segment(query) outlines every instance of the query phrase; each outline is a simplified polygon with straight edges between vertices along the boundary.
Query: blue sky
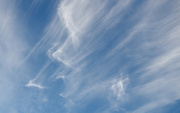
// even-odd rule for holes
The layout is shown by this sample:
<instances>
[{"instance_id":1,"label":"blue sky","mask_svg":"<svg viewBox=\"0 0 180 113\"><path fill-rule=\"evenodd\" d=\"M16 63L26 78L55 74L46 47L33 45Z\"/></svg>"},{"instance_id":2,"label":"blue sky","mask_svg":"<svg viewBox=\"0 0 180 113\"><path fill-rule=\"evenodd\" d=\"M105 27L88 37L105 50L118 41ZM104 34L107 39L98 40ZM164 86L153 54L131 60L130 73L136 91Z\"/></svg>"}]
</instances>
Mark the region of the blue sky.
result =
<instances>
[{"instance_id":1,"label":"blue sky","mask_svg":"<svg viewBox=\"0 0 180 113\"><path fill-rule=\"evenodd\" d=\"M180 40L180 0L0 0L0 96L0 113L180 113L180 98Z\"/></svg>"}]
</instances>

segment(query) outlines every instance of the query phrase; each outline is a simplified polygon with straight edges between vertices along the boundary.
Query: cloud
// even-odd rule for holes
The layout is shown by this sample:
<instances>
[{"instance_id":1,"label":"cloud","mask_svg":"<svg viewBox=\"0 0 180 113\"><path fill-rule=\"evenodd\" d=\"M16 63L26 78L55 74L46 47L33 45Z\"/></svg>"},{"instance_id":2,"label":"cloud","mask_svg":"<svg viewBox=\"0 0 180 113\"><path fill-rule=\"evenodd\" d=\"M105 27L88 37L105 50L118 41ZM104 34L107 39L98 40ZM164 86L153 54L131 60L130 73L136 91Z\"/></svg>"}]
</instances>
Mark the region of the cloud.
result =
<instances>
[{"instance_id":1,"label":"cloud","mask_svg":"<svg viewBox=\"0 0 180 113\"><path fill-rule=\"evenodd\" d=\"M17 4L13 1L8 0L4 1L5 0L0 0L0 69L0 78L1 76L0 85L0 91L2 92L0 95L0 102L1 100L0 107L1 108L0 112L5 112L9 113L14 112L18 112L17 104L18 106L20 99L17 97L22 97L22 95L18 92L22 92L21 86L23 82L27 79L28 75L24 73L28 73L27 68L28 64L19 65L19 62L21 62L29 47L28 43L23 39L26 35L24 31L26 30L26 27L20 22L21 18L17 15L19 14L17 7Z\"/></svg>"},{"instance_id":2,"label":"cloud","mask_svg":"<svg viewBox=\"0 0 180 113\"><path fill-rule=\"evenodd\" d=\"M65 98L67 102L66 105L67 109L70 109L77 105L71 103L77 103L81 104L86 101L88 105L90 98L94 98L100 94L104 93L102 98L108 98L108 95L112 95L109 97L113 100L111 96L115 95L116 99L120 99L125 93L127 79L118 79L113 81L114 77L119 75L114 73L111 78L105 80L104 76L108 76L112 69L116 67L115 63L110 59L100 58L99 57L95 58L91 56L104 47L107 46L108 42L104 41L104 36L100 36L105 32L117 25L116 23L120 22L122 17L125 13L131 4L131 0L121 0L112 2L106 1L103 2L99 0L97 1L86 0L88 1L77 0L73 1L69 0L66 1L61 1L58 8L58 13L48 27L46 31L46 36L52 37L55 39L51 42L55 44L52 45L48 51L48 55L52 60L56 60L60 62L66 67L65 72L59 69L61 72L56 72L51 76L57 75L56 78L65 78L61 74L66 76L64 81L65 87L61 93ZM105 65L101 67L101 63L98 61L108 61ZM97 65L93 65L92 62L97 62ZM112 19L116 19L116 21L112 21ZM109 7L109 3L113 4L111 5ZM91 71L86 70L89 68ZM87 59L90 58L92 57L92 59ZM100 79L104 79L103 81ZM90 95L89 97L86 95Z\"/></svg>"},{"instance_id":3,"label":"cloud","mask_svg":"<svg viewBox=\"0 0 180 113\"><path fill-rule=\"evenodd\" d=\"M52 23L53 24L51 29L66 29L68 34L63 44L57 46L56 45L56 49L51 49L55 47L50 48L50 57L56 59L64 64L69 67L70 67L77 64L78 63L90 54L97 49L95 44L94 42L98 43L102 37L101 37L97 40L96 41L96 36L97 34L102 32L103 30L109 26L108 22L111 22L111 19L119 17L120 18L118 15L122 16L121 15L120 11L121 13L130 3L130 1L126 1L122 0L118 1L118 5L115 6L110 9L106 8L108 7L108 1L103 1L105 2L99 1L93 2L89 0L87 1L83 1L79 0L73 1L69 0L67 1L62 1L59 6L58 11L59 21L61 22L57 22L56 17L55 18L57 24L55 25ZM103 22L97 26L96 23L101 21L105 21ZM116 10L119 5L123 8ZM53 31L52 32L58 35L58 33ZM97 27L96 29L96 30L93 28Z\"/></svg>"},{"instance_id":4,"label":"cloud","mask_svg":"<svg viewBox=\"0 0 180 113\"><path fill-rule=\"evenodd\" d=\"M114 93L117 97L117 99L121 99L122 97L125 93L125 89L129 80L127 79L129 78L126 78L122 79L122 77L119 79L115 79L112 81L112 85L111 88Z\"/></svg>"},{"instance_id":5,"label":"cloud","mask_svg":"<svg viewBox=\"0 0 180 113\"><path fill-rule=\"evenodd\" d=\"M137 89L137 92L141 94L138 94L144 97L148 98L149 102L148 102L140 107L140 108L132 112L139 113L137 112L141 112L154 111L152 110L157 109L169 104L171 104L175 101L180 99L180 92L177 90L180 89L180 85L178 85L178 81L180 80L180 77L177 77L173 75L169 76L170 75L165 75L165 76L158 79L152 81L142 86Z\"/></svg>"},{"instance_id":6,"label":"cloud","mask_svg":"<svg viewBox=\"0 0 180 113\"><path fill-rule=\"evenodd\" d=\"M25 57L21 49L24 44L19 47L19 43L25 43L18 38L16 31L11 25L15 22L10 12L6 17L6 13L1 15L1 20L5 15L6 19L2 22L10 24L4 24L0 27L3 32L1 35L5 37L11 37L10 39L4 38L0 39L0 40L6 44L0 44L3 48L0 51L4 56L0 60L5 67L16 67L16 63L22 62L23 65L30 56L42 49L47 50L47 54L51 61L47 61L34 77L35 78L27 81L26 87L36 87L40 89L46 88L40 84L44 84L47 86L50 82L42 79L48 77L44 75L50 67L51 62L59 62L59 68L49 77L55 79L53 82L57 82L56 79L63 79L63 81L58 82L58 88L61 87L57 94L61 97L63 97L63 106L70 112L75 111L87 111L90 105L96 101L97 108L92 108L92 112L127 112L148 112L160 108L173 102L180 98L178 81L179 81L179 51L179 14L176 12L179 11L178 4L176 4L176 0L171 3L167 0L151 1L144 1L139 3L129 0L121 0L103 1L99 0L95 1L87 0L64 0L59 3L57 11L53 16L52 20L48 26L43 37L29 53L26 57ZM140 102L133 108L131 102L135 100ZM123 75L119 78L119 73L128 73L128 77ZM6 84L4 81L5 86L9 83L13 86L9 80ZM19 41L13 39L14 35ZM57 92L57 87L49 87L54 88ZM145 98L142 103L141 97ZM129 110L129 106L134 109ZM14 44L15 41L15 46L8 46ZM51 90L53 94L54 96L54 91ZM166 9L167 6L171 8ZM14 56L13 58L7 56ZM96 100L98 98L100 102ZM124 106L128 104L128 107Z\"/></svg>"},{"instance_id":7,"label":"cloud","mask_svg":"<svg viewBox=\"0 0 180 113\"><path fill-rule=\"evenodd\" d=\"M56 76L56 79L65 79L65 76L63 75L58 75L60 76Z\"/></svg>"},{"instance_id":8,"label":"cloud","mask_svg":"<svg viewBox=\"0 0 180 113\"><path fill-rule=\"evenodd\" d=\"M39 84L34 83L34 82L35 81L31 80L25 85L28 87L36 87L40 89L44 89L46 87L44 87Z\"/></svg>"},{"instance_id":9,"label":"cloud","mask_svg":"<svg viewBox=\"0 0 180 113\"><path fill-rule=\"evenodd\" d=\"M35 77L34 79L30 80L29 81L26 85L28 87L36 87L40 89L44 89L46 87L44 87L39 84L35 83L35 81L36 81L41 77L42 79L41 75L42 77L43 73L48 67L51 63L51 61L47 61L44 66L43 66Z\"/></svg>"},{"instance_id":10,"label":"cloud","mask_svg":"<svg viewBox=\"0 0 180 113\"><path fill-rule=\"evenodd\" d=\"M166 7L170 3L167 1L158 1L155 3L150 1L145 3L140 9L144 11L140 11L135 14L138 15L142 15L143 19L134 26L139 26L144 25L138 29L134 29L128 36L132 36L132 37L124 47L129 49L133 53L129 55L133 62L134 67L138 67L134 73L132 73L136 78L130 80L136 82L135 86L132 89L131 95L138 95L143 98L144 98L144 102L139 104L139 108L131 112L137 113L142 112L152 112L158 109L163 109L163 107L172 103L180 98L179 87L178 83L179 79L178 75L179 71L180 64L178 63L179 59L179 44L176 42L179 42L179 21L178 17L180 16L175 10L179 10L178 6L175 1L171 5L168 14L170 16L164 15L160 15L155 14L155 11L159 12L158 14ZM132 68L132 65L128 65L126 69ZM136 40L136 46L131 46ZM116 52L123 49L122 48L118 48ZM133 47L137 47L134 50ZM152 4L156 4L155 6ZM138 37L139 39L135 38Z\"/></svg>"}]
</instances>

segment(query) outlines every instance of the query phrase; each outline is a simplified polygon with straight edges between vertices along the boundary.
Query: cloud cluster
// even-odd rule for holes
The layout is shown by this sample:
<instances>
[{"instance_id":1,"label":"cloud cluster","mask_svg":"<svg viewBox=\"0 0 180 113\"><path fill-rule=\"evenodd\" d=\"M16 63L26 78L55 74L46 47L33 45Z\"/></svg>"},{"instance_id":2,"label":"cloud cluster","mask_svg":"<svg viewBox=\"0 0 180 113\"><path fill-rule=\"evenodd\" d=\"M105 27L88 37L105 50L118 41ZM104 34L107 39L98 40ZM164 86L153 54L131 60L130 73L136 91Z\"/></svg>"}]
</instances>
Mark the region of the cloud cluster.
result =
<instances>
[{"instance_id":1,"label":"cloud cluster","mask_svg":"<svg viewBox=\"0 0 180 113\"><path fill-rule=\"evenodd\" d=\"M177 5L175 5L175 0L171 5L171 10L167 13L171 16L168 16L162 12L169 2L167 1L149 1L143 2L137 6L131 0L105 1L92 1L88 0L84 1L80 0L67 0L60 2L57 13L48 27L44 36L41 42L48 43L52 43L48 51L48 55L52 60L56 60L60 62L62 66L53 75L57 79L62 78L64 81L65 87L60 95L67 100L65 106L69 109L73 108L77 103L81 104L84 102L90 102L90 99L99 95L103 92L105 93L103 98L107 98L109 93L106 92L110 82L113 81L110 86L113 94L119 99L122 98L125 93L125 89L129 79L132 83L136 83L134 86L130 85L131 89L128 95L137 95L149 98L146 103L144 108L140 103L134 112L141 111L145 112L157 108L159 104L154 104L153 98L156 98L159 103L162 99L169 98L169 101L178 99L178 92L171 90L176 94L177 92L177 98L172 100L168 97L169 95L165 90L161 91L165 94L163 97L155 96L148 97L151 95L158 95L156 91L163 89L163 87L171 86L170 82L164 81L166 77L176 83L175 79L177 79L178 68L179 64L177 63L179 55L178 36L178 18L179 16L176 10L178 10ZM130 78L120 79L114 79L120 74L117 74L118 71L130 73ZM117 31L116 40L111 36L111 32L116 33L112 29L116 27L122 29ZM118 102L112 98L108 101L115 103L116 109L121 106L121 102ZM130 7L137 7L137 11L133 12ZM105 111L111 110L114 106L109 106ZM126 28L123 29L116 25L121 25ZM130 96L129 98L133 100L134 98ZM161 87L156 84L162 84ZM112 47L107 49L107 46ZM151 105L150 109L147 108ZM128 15L129 12L132 15ZM123 24L123 22L128 24ZM152 88L153 86L157 88Z\"/></svg>"},{"instance_id":2,"label":"cloud cluster","mask_svg":"<svg viewBox=\"0 0 180 113\"><path fill-rule=\"evenodd\" d=\"M41 39L27 56L28 57L35 51L38 49L46 48L48 57L52 60L45 64L41 69L35 78L29 81L25 86L32 87L36 87L40 89L45 88L39 84L38 80L43 78L43 74L50 66L51 62L58 62L59 66L57 70L54 71L50 79L56 79L53 81L61 81L59 86L63 87L59 92L59 98L63 97L63 105L67 110L67 112L77 111L78 112L82 112L86 111L92 103L99 107L92 109L92 112L102 112L106 113L115 111L120 112L135 112L139 113L144 112L151 112L164 106L172 103L180 98L179 88L180 88L178 81L180 80L179 76L180 60L179 32L180 26L179 21L179 4L178 0L175 0L171 2L167 0L155 0L139 2L128 0L118 0L106 1L99 0L95 1L87 0L64 0L59 3L57 10L54 15L52 20L45 31L44 35ZM138 101L138 104L134 107L133 101ZM98 99L102 102L94 103ZM119 77L119 73L123 73L121 77ZM130 105L133 109L129 109ZM138 98L143 98L143 101ZM128 107L124 106L128 104ZM127 73L128 77L125 76ZM127 100L123 98L128 98Z\"/></svg>"}]
</instances>

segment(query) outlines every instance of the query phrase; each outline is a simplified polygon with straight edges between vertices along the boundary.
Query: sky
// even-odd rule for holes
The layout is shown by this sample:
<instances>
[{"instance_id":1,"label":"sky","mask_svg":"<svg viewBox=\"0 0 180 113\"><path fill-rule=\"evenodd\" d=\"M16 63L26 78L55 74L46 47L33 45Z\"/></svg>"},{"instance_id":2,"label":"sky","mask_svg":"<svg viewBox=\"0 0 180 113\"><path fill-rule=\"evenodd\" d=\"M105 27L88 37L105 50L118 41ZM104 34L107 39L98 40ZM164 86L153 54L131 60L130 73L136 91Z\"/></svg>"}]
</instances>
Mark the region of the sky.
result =
<instances>
[{"instance_id":1,"label":"sky","mask_svg":"<svg viewBox=\"0 0 180 113\"><path fill-rule=\"evenodd\" d=\"M0 0L0 113L180 113L180 32L180 0Z\"/></svg>"}]
</instances>

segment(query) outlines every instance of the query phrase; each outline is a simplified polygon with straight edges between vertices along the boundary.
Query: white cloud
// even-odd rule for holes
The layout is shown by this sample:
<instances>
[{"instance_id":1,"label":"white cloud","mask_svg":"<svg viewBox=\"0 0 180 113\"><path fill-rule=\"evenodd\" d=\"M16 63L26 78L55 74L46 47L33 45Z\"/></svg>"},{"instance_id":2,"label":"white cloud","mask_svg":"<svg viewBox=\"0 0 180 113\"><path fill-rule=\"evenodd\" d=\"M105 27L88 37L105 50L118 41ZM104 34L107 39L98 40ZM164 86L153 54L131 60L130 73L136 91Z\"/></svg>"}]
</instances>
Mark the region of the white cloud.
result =
<instances>
[{"instance_id":1,"label":"white cloud","mask_svg":"<svg viewBox=\"0 0 180 113\"><path fill-rule=\"evenodd\" d=\"M89 61L83 61L87 56L96 51L102 46L104 46L103 37L99 37L97 34L101 33L115 26L117 22L121 21L120 19L124 13L126 9L130 6L131 2L130 0L123 0L113 1L118 4L109 7L109 0L103 1L99 0L97 1L85 0L87 1L79 0L65 0L59 3L58 14L59 17L55 16L53 21L48 27L46 32L46 36L55 38L53 46L48 50L48 55L51 59L55 59L63 64L72 71L72 72L65 76L66 80L64 81L65 87L62 93L64 97L72 102L75 101L81 103L80 100L84 99L85 102L91 97L96 96L101 93L104 92L105 97L109 95L114 95L118 98L125 93L126 79L118 79L112 83L112 79L108 80L101 81L101 78L103 78L103 72L98 73L98 69L92 71L86 74L82 74L82 73ZM56 78L60 78L64 79L64 76L59 76L58 72L54 72L56 73L51 76L57 75ZM67 103L67 107L72 107L71 105ZM112 19L116 19L116 21L112 22ZM94 77L97 73L99 77ZM109 70L107 65L105 69ZM92 96L88 97L87 98L87 94ZM64 41L60 41L61 38ZM114 87L111 89L111 85ZM111 26L108 25L111 24Z\"/></svg>"},{"instance_id":2,"label":"white cloud","mask_svg":"<svg viewBox=\"0 0 180 113\"><path fill-rule=\"evenodd\" d=\"M55 59L61 62L68 68L72 70L71 74L66 75L65 88L59 96L66 97L67 101L66 106L71 107L76 103L82 103L79 101L87 101L89 98L101 93L101 92L105 92L104 96L109 94L105 90L109 81L102 82L101 80L107 71L107 74L110 69L110 67L122 58L128 57L126 62L120 70L126 69L128 71L132 69L137 65L138 70L134 73L138 77L135 86L133 86L132 90L136 90L131 94L134 94L148 98L146 104L138 108L133 112L145 112L165 105L179 98L179 87L177 81L180 77L177 77L179 65L179 32L179 14L175 11L179 9L177 4L173 5L169 16L156 14L156 12L161 12L168 3L166 0L153 1L146 1L141 4L138 9L130 18L137 19L124 38L120 37L119 42L108 54L106 66L89 71L86 74L82 73L86 65L82 65L82 61L89 55L99 49L104 44L103 37L99 37L98 33L104 32L109 29L115 26L117 22L121 21L120 17L122 16L131 4L131 1L118 0L114 6L109 11L107 7L109 2L95 1L85 0L87 1L77 0L67 0L60 2L58 10L58 16L55 16L53 21L48 27L46 36L53 37L50 42L54 41L53 46L49 49L48 54L51 59ZM111 81L111 90L118 100L125 94L125 90L128 80L127 78L123 79L122 78ZM116 108L120 107L120 102L113 99L111 99L115 104ZM119 19L113 22L111 19L118 18ZM58 76L56 77L64 79L64 76ZM171 98L172 92L176 97ZM171 91L165 90L167 86ZM162 97L158 96L160 90ZM111 57L117 55L117 57L113 58ZM83 62L89 63L88 60ZM104 73L101 72L103 67ZM172 88L174 84L176 88ZM87 97L88 93L90 96ZM173 82L173 85L170 83ZM63 39L63 41L59 40ZM152 99L156 98L156 100Z\"/></svg>"},{"instance_id":3,"label":"white cloud","mask_svg":"<svg viewBox=\"0 0 180 113\"><path fill-rule=\"evenodd\" d=\"M31 80L25 85L28 87L36 87L40 89L44 89L46 87L44 87L39 84L34 83L34 82L35 81Z\"/></svg>"},{"instance_id":4,"label":"white cloud","mask_svg":"<svg viewBox=\"0 0 180 113\"><path fill-rule=\"evenodd\" d=\"M43 73L47 68L50 64L52 62L48 61L46 63L41 69L35 77L34 79L30 80L29 81L26 85L28 87L36 87L40 89L44 89L46 87L44 87L39 84L35 83L35 81L37 81L43 74Z\"/></svg>"},{"instance_id":5,"label":"white cloud","mask_svg":"<svg viewBox=\"0 0 180 113\"><path fill-rule=\"evenodd\" d=\"M178 43L180 41L179 36L179 30L180 22L179 24L180 19L178 18L180 15L175 10L180 10L176 2L172 3L168 13L170 15L168 16L157 15L153 13L156 11L161 11L164 7L169 6L169 1L157 1L156 0L157 4L151 1L144 3L146 4L141 7L145 13L137 12L138 16L142 14L144 18L135 26L140 26L141 24L145 25L140 28L134 35L131 39L131 43L138 39L136 37L137 35L140 40L138 45L137 43L136 49L132 49L131 45L124 45L134 51L131 57L136 65L141 67L133 74L137 75L138 79L136 79L136 85L133 89L133 94L138 95L141 97L145 98L145 102L143 105L139 105L139 108L131 112L139 113L148 112L152 111L156 109L160 109L164 106L172 103L180 98L179 85L179 74L180 62L179 64L180 57L179 59L180 54L179 49L180 47ZM127 66L130 67L132 66Z\"/></svg>"},{"instance_id":6,"label":"white cloud","mask_svg":"<svg viewBox=\"0 0 180 113\"><path fill-rule=\"evenodd\" d=\"M111 89L112 89L114 94L116 95L117 99L121 99L123 96L124 94L125 96L125 89L127 86L128 80L129 82L128 78L124 78L123 80L122 76L120 79L114 79L112 82L112 84Z\"/></svg>"},{"instance_id":7,"label":"white cloud","mask_svg":"<svg viewBox=\"0 0 180 113\"><path fill-rule=\"evenodd\" d=\"M24 31L26 30L26 27L19 21L23 18L19 18L19 13L17 9L17 5L15 1L5 0L0 0L0 79L0 92L3 92L0 94L0 98L1 104L0 102L1 113L4 109L7 113L16 112L18 112L16 105L20 103L16 100L18 100L20 96L22 91L20 86L21 86L24 81L25 80L26 80L28 75L23 73L27 73L27 64L25 64L19 65L27 51L29 47L27 43L24 39L25 35ZM11 107L8 106L10 105Z\"/></svg>"},{"instance_id":8,"label":"white cloud","mask_svg":"<svg viewBox=\"0 0 180 113\"><path fill-rule=\"evenodd\" d=\"M48 34L55 35L57 36L60 31L61 36L59 36L59 39L62 35L62 32L65 29L67 29L68 35L65 40L63 44L52 47L48 52L50 57L55 59L61 62L67 66L70 67L78 63L82 60L88 55L97 49L95 44L93 43L97 41L98 41L95 35L100 32L107 28L108 30L109 24L107 24L112 22L111 19L116 18L122 15L121 13L126 7L126 6L130 5L130 1L120 0L118 1L118 5L117 5L110 10L107 8L108 4L108 0L103 2L99 0L97 1L93 1L93 2L89 0L85 1L80 0L70 1L72 0L68 0L66 1L62 1L59 6L58 11L59 18L60 18L58 23L57 17L56 17L49 27L50 28L47 32ZM97 26L96 24L101 21L105 21ZM118 7L122 7L119 10ZM97 27L95 31L94 27ZM61 31L62 30L59 29L64 29ZM115 25L111 26L112 27Z\"/></svg>"},{"instance_id":9,"label":"white cloud","mask_svg":"<svg viewBox=\"0 0 180 113\"><path fill-rule=\"evenodd\" d=\"M65 98L65 97L62 93L58 95L62 97Z\"/></svg>"},{"instance_id":10,"label":"white cloud","mask_svg":"<svg viewBox=\"0 0 180 113\"><path fill-rule=\"evenodd\" d=\"M63 75L60 75L56 76L56 79L65 79L65 76Z\"/></svg>"}]
</instances>

